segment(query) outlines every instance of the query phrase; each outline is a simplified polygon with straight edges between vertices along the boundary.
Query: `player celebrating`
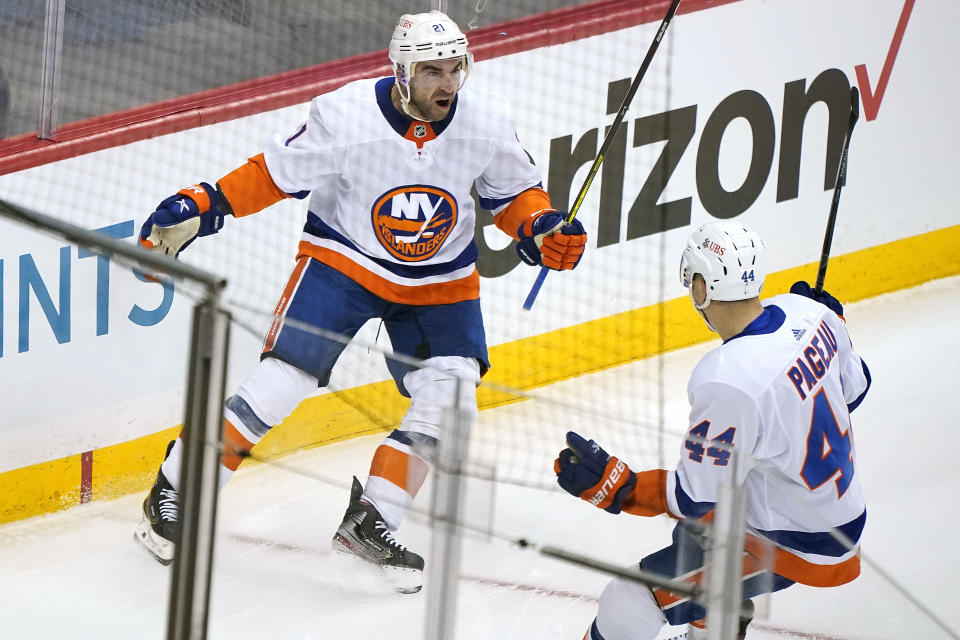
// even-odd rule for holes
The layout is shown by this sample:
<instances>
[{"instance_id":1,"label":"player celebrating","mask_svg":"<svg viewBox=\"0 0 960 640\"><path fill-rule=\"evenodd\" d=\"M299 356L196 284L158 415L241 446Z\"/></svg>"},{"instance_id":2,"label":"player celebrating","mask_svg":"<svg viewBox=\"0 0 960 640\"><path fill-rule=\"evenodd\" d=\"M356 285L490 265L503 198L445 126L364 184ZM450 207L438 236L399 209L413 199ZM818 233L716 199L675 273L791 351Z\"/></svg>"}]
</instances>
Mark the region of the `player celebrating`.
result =
<instances>
[{"instance_id":1,"label":"player celebrating","mask_svg":"<svg viewBox=\"0 0 960 640\"><path fill-rule=\"evenodd\" d=\"M308 120L290 135L269 140L264 151L214 184L200 183L164 200L141 227L141 245L175 256L196 237L218 232L226 216L243 217L288 197L310 198L296 264L276 309L259 364L226 403L220 481L222 487L248 451L307 396L326 383L345 345L301 329L307 325L352 338L368 319L382 318L395 352L423 361L423 369L387 362L398 389L412 401L398 429L388 435L374 453L366 486L354 478L348 509L334 539L334 548L360 557L392 573L399 591L419 591L424 561L392 536L428 473L427 462L443 434L441 419L446 409L466 401L476 414L475 384L489 367L479 297L472 186L499 228L518 241L518 252L525 261L562 271L577 266L587 239L579 221L564 225L564 214L552 209L538 171L518 142L508 103L499 93L461 89L473 63L464 34L443 12L400 16L388 47L394 77L356 81L313 100ZM176 508L183 440L172 443L145 504L137 539L162 562L170 563L180 530ZM468 398L456 398L457 388L468 390Z\"/></svg>"},{"instance_id":2,"label":"player celebrating","mask_svg":"<svg viewBox=\"0 0 960 640\"><path fill-rule=\"evenodd\" d=\"M654 470L635 473L594 443L572 432L554 465L561 488L608 511L647 516L667 514L680 520L674 531L673 544L640 560L642 570L699 583L704 562L699 523L710 520L720 484L734 482L747 487L746 540L740 637L744 636L752 605L749 598L798 583L819 587L837 586L859 576L859 540L867 515L856 466L849 413L861 403L871 382L868 369L852 347L838 301L825 292L817 294L804 282L795 283L789 294L758 300L765 276L764 245L753 230L728 222L704 224L688 239L681 261L681 279L699 313L724 342L698 362L689 380L690 427L676 471ZM603 590L596 619L584 638L591 640L643 640L656 638L663 624L689 624L688 638L703 637L704 607L683 597L617 578ZM758 555L772 544L772 572ZM736 477L731 477L730 448L739 455Z\"/></svg>"}]
</instances>

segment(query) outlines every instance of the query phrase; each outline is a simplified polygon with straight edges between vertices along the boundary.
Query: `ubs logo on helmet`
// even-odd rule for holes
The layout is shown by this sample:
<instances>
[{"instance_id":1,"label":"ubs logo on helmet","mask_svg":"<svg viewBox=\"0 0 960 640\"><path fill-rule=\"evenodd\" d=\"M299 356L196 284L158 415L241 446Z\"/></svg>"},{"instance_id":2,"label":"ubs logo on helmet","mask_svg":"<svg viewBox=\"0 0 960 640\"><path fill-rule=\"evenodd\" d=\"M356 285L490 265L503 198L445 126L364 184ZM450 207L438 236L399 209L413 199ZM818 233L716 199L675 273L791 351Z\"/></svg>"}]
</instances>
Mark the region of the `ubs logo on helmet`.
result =
<instances>
[{"instance_id":1,"label":"ubs logo on helmet","mask_svg":"<svg viewBox=\"0 0 960 640\"><path fill-rule=\"evenodd\" d=\"M702 248L710 251L722 257L724 254L725 248L717 243L709 239L705 239L702 243Z\"/></svg>"},{"instance_id":2,"label":"ubs logo on helmet","mask_svg":"<svg viewBox=\"0 0 960 640\"><path fill-rule=\"evenodd\" d=\"M377 238L389 253L400 260L411 262L422 261L434 256L449 236L457 220L458 210L456 199L446 191L435 187L422 185L409 185L392 189L378 198L372 208L372 224Z\"/></svg>"}]
</instances>

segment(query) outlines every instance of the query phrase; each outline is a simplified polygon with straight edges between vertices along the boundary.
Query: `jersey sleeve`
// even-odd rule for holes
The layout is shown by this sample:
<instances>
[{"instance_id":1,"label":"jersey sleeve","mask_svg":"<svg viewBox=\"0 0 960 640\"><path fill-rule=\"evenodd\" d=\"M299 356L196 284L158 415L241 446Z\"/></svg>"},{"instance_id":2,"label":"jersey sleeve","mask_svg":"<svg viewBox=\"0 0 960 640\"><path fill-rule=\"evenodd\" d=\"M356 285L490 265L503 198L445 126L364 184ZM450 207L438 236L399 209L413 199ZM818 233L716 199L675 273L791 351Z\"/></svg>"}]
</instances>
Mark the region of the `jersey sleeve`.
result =
<instances>
[{"instance_id":1,"label":"jersey sleeve","mask_svg":"<svg viewBox=\"0 0 960 640\"><path fill-rule=\"evenodd\" d=\"M858 407L865 397L872 382L871 376L866 364L855 350L845 324L834 314L828 313L826 317L827 324L835 337L841 372L841 381L844 397L850 412Z\"/></svg>"},{"instance_id":2,"label":"jersey sleeve","mask_svg":"<svg viewBox=\"0 0 960 640\"><path fill-rule=\"evenodd\" d=\"M688 518L700 518L714 509L719 485L731 482L742 483L753 464L752 455L757 446L760 429L760 412L754 400L734 385L717 381L698 382L692 379L689 391L691 406L689 429L681 450L681 458L674 473L668 473L666 480L666 496L668 509L672 514ZM737 456L736 461L724 446L730 446L746 455Z\"/></svg>"},{"instance_id":3,"label":"jersey sleeve","mask_svg":"<svg viewBox=\"0 0 960 640\"><path fill-rule=\"evenodd\" d=\"M666 487L668 471L660 469L634 473L636 481L634 488L624 501L622 510L633 515L645 516L649 517L667 513L675 517L677 516L669 512L666 495Z\"/></svg>"},{"instance_id":4,"label":"jersey sleeve","mask_svg":"<svg viewBox=\"0 0 960 640\"><path fill-rule=\"evenodd\" d=\"M519 194L496 214L494 218L495 225L515 240L520 240L520 228L526 226L525 232L529 233L529 223L543 212L556 210L551 206L548 194L538 186L525 190Z\"/></svg>"},{"instance_id":5,"label":"jersey sleeve","mask_svg":"<svg viewBox=\"0 0 960 640\"><path fill-rule=\"evenodd\" d=\"M280 190L294 197L302 198L321 182L324 177L339 171L339 158L334 137L324 121L324 95L312 100L308 119L289 135L285 136L276 134L269 139L264 150L264 155L266 166L273 181Z\"/></svg>"},{"instance_id":6,"label":"jersey sleeve","mask_svg":"<svg viewBox=\"0 0 960 640\"><path fill-rule=\"evenodd\" d=\"M520 143L516 131L516 127L507 100L502 96L488 96L490 107L496 114L495 120L499 143L485 169L475 182L480 206L496 215L509 206L518 195L534 187L539 187L542 183L542 178L532 159Z\"/></svg>"},{"instance_id":7,"label":"jersey sleeve","mask_svg":"<svg viewBox=\"0 0 960 640\"><path fill-rule=\"evenodd\" d=\"M255 213L281 200L292 197L279 189L273 181L265 165L263 153L251 158L244 164L224 176L217 182L218 186L229 204L234 217L241 217Z\"/></svg>"}]
</instances>

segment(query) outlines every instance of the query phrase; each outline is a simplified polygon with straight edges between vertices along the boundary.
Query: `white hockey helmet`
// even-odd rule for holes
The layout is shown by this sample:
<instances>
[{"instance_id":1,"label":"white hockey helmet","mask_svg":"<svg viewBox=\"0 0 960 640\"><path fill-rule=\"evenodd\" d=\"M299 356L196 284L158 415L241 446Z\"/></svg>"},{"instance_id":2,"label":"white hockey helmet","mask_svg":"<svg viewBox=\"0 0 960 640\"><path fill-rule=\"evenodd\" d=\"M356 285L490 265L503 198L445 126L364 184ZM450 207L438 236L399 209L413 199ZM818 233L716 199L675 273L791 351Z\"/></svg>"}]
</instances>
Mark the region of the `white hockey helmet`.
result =
<instances>
[{"instance_id":1,"label":"white hockey helmet","mask_svg":"<svg viewBox=\"0 0 960 640\"><path fill-rule=\"evenodd\" d=\"M695 274L701 274L706 284L706 297L702 305L693 300L695 307L701 311L709 306L711 301L736 301L759 297L766 276L765 247L758 234L746 226L726 221L706 223L690 235L683 252L680 265L680 276L683 286L689 288L692 300L693 293L690 287Z\"/></svg>"},{"instance_id":2,"label":"white hockey helmet","mask_svg":"<svg viewBox=\"0 0 960 640\"><path fill-rule=\"evenodd\" d=\"M444 13L436 10L424 13L404 14L398 19L389 44L388 54L393 66L402 103L405 111L410 98L409 80L414 76L417 63L434 60L462 59L461 88L465 81L473 62L472 56L468 51L467 38L456 24Z\"/></svg>"}]
</instances>

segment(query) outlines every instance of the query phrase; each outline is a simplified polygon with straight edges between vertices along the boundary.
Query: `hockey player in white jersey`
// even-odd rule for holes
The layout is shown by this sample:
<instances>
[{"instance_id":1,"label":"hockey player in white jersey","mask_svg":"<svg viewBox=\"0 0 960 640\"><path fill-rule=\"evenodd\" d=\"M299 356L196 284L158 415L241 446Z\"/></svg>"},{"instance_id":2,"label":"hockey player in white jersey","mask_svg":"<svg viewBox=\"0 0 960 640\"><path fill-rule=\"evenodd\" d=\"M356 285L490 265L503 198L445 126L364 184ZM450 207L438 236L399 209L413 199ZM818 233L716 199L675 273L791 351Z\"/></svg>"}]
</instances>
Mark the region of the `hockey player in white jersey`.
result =
<instances>
[{"instance_id":1,"label":"hockey player in white jersey","mask_svg":"<svg viewBox=\"0 0 960 640\"><path fill-rule=\"evenodd\" d=\"M863 399L871 383L868 369L852 347L839 302L825 292L816 293L804 282L795 283L790 293L759 301L766 271L764 244L754 231L729 221L705 224L690 236L682 255L681 278L698 312L724 342L701 359L687 384L690 407L688 434L676 469L632 472L625 463L574 432L567 433L567 445L554 464L561 488L610 512L649 516L666 514L678 520L671 545L642 559L641 569L698 584L703 569L702 524L710 521L720 485L732 481L747 487L746 530L743 589L744 612L752 611L751 597L799 583L817 587L841 586L859 575L859 542L867 514L858 474L850 415ZM653 640L664 624L689 625L688 638L705 637L703 605L632 581L615 579L603 590L595 620L583 638L590 640ZM750 616L741 617L740 638L745 635ZM730 465L731 446L739 457L737 466Z\"/></svg>"},{"instance_id":2,"label":"hockey player in white jersey","mask_svg":"<svg viewBox=\"0 0 960 640\"><path fill-rule=\"evenodd\" d=\"M249 449L327 380L345 344L302 330L304 324L351 338L368 319L382 319L395 352L423 361L424 369L387 362L400 392L412 400L401 424L375 451L365 486L354 478L348 509L334 539L334 549L355 555L397 575L398 591L419 591L424 561L393 536L424 480L432 450L442 436L441 416L456 403L457 389L465 389L463 401L476 411L475 384L489 367L480 307L472 187L476 188L481 206L494 214L495 225L515 239L523 261L559 270L574 269L582 255L587 238L580 222L567 225L542 188L540 174L518 142L507 99L496 93L461 88L473 64L465 34L443 13L434 11L400 16L388 48L395 76L354 82L312 100L308 120L289 134L270 139L264 151L213 184L200 183L164 200L142 226L141 245L175 256L195 238L218 232L227 216L247 216L283 199L309 197L306 222L292 275L280 297L259 364L226 403L220 482L225 483ZM182 441L175 440L146 501L137 539L162 562L170 563L179 533L177 507Z\"/></svg>"}]
</instances>

